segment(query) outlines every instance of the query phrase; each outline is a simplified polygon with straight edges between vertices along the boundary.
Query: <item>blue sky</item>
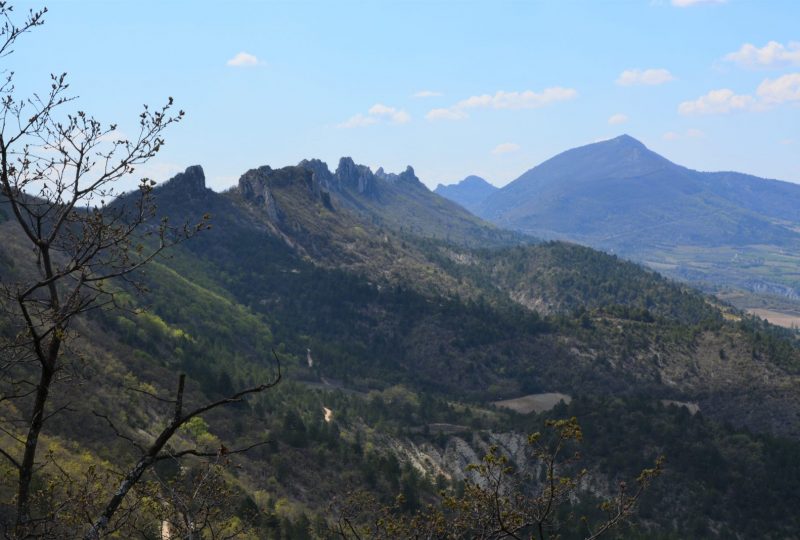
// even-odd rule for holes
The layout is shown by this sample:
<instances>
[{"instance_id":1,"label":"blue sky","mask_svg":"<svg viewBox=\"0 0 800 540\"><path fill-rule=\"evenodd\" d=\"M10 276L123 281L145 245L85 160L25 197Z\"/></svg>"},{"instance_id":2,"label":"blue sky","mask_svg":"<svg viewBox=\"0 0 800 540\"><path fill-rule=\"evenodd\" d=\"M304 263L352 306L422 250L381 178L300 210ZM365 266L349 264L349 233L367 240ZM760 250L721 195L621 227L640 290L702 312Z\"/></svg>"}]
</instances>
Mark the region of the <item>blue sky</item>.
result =
<instances>
[{"instance_id":1,"label":"blue sky","mask_svg":"<svg viewBox=\"0 0 800 540\"><path fill-rule=\"evenodd\" d=\"M341 155L371 166L398 172L411 163L425 184L450 183L475 173L501 186L552 155L573 147L627 132L675 162L700 170L732 170L800 182L800 2L793 0L679 0L467 2L443 1L138 2L107 1L85 2L50 1L46 25L23 37L5 64L17 73L19 92L46 88L48 73L67 71L78 107L131 132L142 103L159 104L172 95L188 117L169 131L163 152L141 172L160 180L192 164L202 164L211 188L229 188L246 169L266 164L276 167L319 156L333 168ZM17 2L18 11L42 4Z\"/></svg>"}]
</instances>

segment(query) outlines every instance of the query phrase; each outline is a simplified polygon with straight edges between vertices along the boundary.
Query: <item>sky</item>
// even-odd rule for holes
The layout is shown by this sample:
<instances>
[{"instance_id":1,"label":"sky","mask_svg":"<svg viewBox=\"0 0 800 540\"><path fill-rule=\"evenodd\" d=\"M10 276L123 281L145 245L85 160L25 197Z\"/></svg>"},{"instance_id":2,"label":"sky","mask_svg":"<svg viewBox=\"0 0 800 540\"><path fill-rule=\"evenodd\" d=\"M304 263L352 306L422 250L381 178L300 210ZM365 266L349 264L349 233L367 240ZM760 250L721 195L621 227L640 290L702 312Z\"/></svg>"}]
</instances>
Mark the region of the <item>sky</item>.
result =
<instances>
[{"instance_id":1,"label":"sky","mask_svg":"<svg viewBox=\"0 0 800 540\"><path fill-rule=\"evenodd\" d=\"M244 171L263 165L282 167L316 156L334 169L341 156L395 173L412 164L421 180L431 188L476 174L501 187L544 160L567 149L627 133L674 162L699 170L732 170L800 183L800 0L453 1L333 1L237 2L169 1L149 2L53 0L48 3L16 2L16 11L47 5L46 24L19 39L13 54L0 61L15 74L18 94L47 90L50 73L67 72L75 107L132 134L142 104L161 105L170 95L186 113L185 121L170 127L162 153L135 173L161 181L193 164L203 165L209 187L220 190L233 186Z\"/></svg>"}]
</instances>

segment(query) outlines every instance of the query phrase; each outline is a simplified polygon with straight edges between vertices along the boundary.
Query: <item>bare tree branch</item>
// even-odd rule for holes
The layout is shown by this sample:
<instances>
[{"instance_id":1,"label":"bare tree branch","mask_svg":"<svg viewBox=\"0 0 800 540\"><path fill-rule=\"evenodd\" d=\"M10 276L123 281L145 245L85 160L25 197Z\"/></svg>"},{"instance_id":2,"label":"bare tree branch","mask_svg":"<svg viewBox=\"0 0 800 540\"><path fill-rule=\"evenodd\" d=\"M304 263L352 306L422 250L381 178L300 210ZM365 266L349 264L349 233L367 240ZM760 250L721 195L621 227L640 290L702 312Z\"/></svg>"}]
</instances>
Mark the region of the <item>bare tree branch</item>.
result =
<instances>
[{"instance_id":1,"label":"bare tree branch","mask_svg":"<svg viewBox=\"0 0 800 540\"><path fill-rule=\"evenodd\" d=\"M93 524L84 536L84 540L98 540L127 494L139 481L146 470L159 460L163 449L180 427L193 418L215 408L228 404L240 402L247 395L262 392L275 386L281 381L282 376L280 359L273 349L272 353L276 361L277 371L275 377L267 382L235 393L229 397L204 405L184 414L182 410L183 405L185 382L185 374L180 375L176 393L174 414L172 419L122 480L116 492L112 497L99 517ZM187 451L185 455L191 455L191 451Z\"/></svg>"}]
</instances>

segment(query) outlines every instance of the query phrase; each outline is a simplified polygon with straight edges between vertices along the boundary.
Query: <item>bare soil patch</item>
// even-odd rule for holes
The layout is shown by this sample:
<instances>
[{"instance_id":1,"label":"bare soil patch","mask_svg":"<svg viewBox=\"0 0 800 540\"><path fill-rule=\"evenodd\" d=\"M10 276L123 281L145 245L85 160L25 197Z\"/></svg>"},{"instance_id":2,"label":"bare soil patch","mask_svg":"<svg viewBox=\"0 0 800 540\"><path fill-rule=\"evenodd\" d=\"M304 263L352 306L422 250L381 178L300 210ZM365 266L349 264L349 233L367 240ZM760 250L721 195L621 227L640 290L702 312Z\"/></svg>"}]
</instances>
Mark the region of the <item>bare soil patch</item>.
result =
<instances>
[{"instance_id":1,"label":"bare soil patch","mask_svg":"<svg viewBox=\"0 0 800 540\"><path fill-rule=\"evenodd\" d=\"M533 394L511 399L495 401L493 405L510 409L522 414L528 414L532 412L540 413L551 409L562 400L567 404L571 402L572 398L568 395L560 393L542 393L540 394Z\"/></svg>"}]
</instances>

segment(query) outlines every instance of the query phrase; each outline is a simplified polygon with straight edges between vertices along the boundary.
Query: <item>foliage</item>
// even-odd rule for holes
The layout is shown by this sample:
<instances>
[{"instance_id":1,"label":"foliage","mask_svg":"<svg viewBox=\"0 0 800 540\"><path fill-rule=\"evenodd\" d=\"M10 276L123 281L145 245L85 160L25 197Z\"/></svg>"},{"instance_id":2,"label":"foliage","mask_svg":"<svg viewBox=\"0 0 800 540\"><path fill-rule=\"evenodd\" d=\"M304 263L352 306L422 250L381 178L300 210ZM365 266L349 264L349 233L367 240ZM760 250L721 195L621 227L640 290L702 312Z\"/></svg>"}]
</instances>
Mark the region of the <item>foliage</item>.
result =
<instances>
[{"instance_id":1,"label":"foliage","mask_svg":"<svg viewBox=\"0 0 800 540\"><path fill-rule=\"evenodd\" d=\"M497 446L491 446L480 463L470 465L469 470L475 472L475 479L468 479L461 494L444 494L439 505L431 505L409 517L401 512L405 498L401 493L394 507L377 509L367 496L357 494L340 508L333 535L343 538L412 538L453 539L470 538L486 540L508 538L535 538L539 540L559 537L558 531L563 528L563 509L572 505L587 471L574 467L580 456L574 446L582 441L582 431L575 417L546 422L551 440L543 442L542 434L537 432L527 437L532 462L518 470L506 455L499 453ZM617 495L598 504L604 516L600 523L589 525L587 516L578 517L580 524L572 529L586 529L585 539L595 539L630 519L643 492L662 471L663 458L659 458L654 468L643 469L636 479L636 487L630 491L625 482L620 482ZM571 511L567 520L576 520Z\"/></svg>"}]
</instances>

